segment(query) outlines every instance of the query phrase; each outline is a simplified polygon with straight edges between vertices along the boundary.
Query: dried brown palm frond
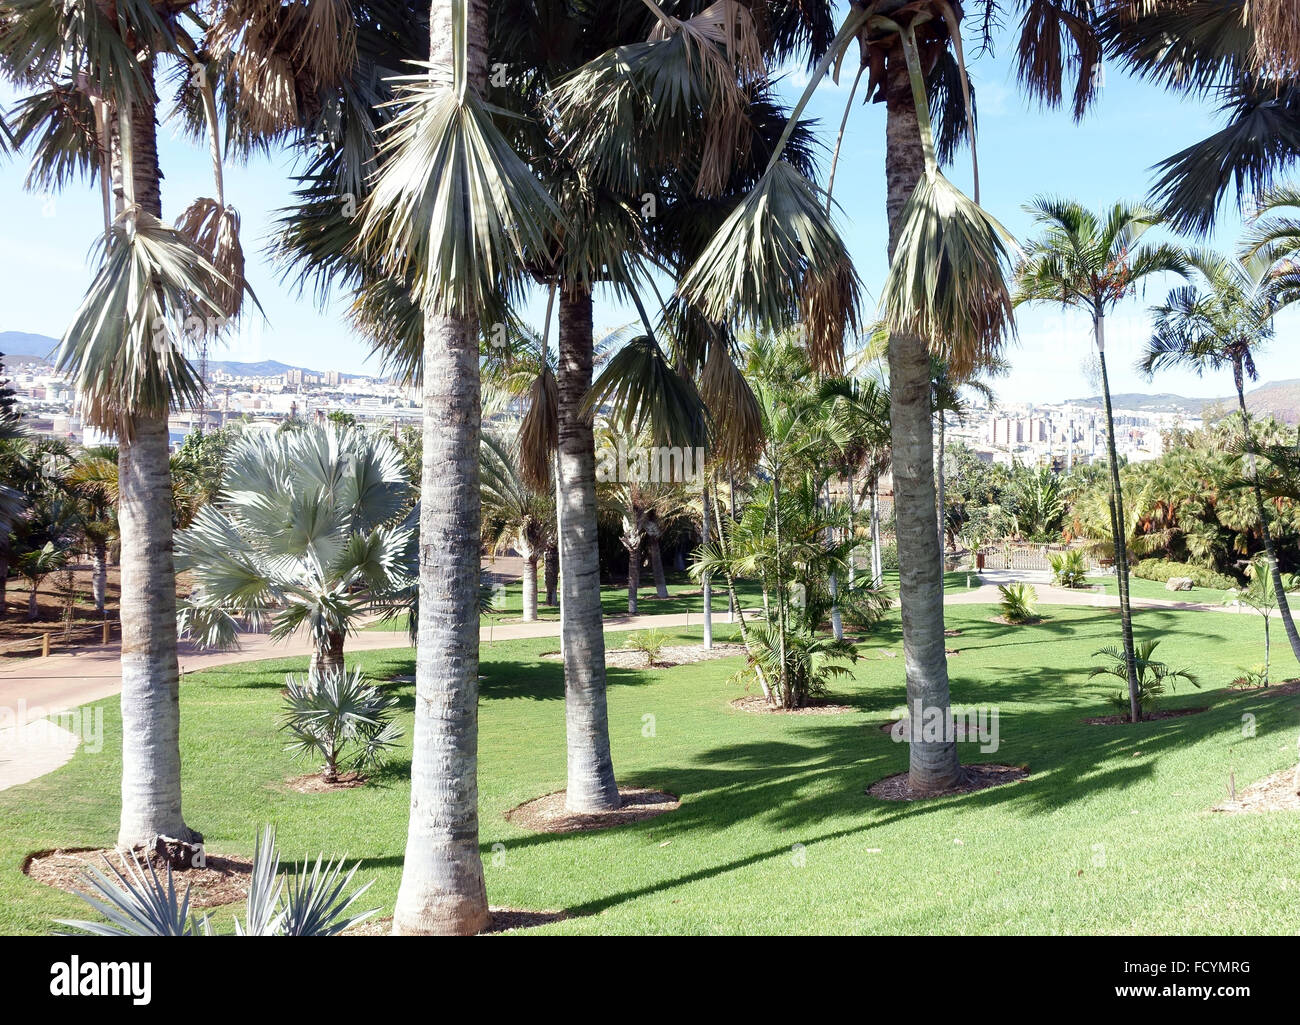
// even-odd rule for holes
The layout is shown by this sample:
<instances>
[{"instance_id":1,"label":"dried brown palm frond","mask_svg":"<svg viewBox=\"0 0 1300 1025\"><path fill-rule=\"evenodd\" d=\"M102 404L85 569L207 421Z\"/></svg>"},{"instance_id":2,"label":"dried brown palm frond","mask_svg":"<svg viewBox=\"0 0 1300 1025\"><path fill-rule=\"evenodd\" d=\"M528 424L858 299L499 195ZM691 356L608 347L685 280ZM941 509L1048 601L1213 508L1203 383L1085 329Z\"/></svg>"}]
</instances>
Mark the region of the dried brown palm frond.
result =
<instances>
[{"instance_id":1,"label":"dried brown palm frond","mask_svg":"<svg viewBox=\"0 0 1300 1025\"><path fill-rule=\"evenodd\" d=\"M292 67L286 54L268 50L261 50L246 46L238 51L232 60L231 71L237 85L236 98L246 117L249 132L255 136L275 136L289 129L297 122L298 111L297 92Z\"/></svg>"},{"instance_id":2,"label":"dried brown palm frond","mask_svg":"<svg viewBox=\"0 0 1300 1025\"><path fill-rule=\"evenodd\" d=\"M520 426L518 444L520 478L528 489L538 493L546 493L550 485L553 455L558 446L558 388L556 379L550 367L544 363L529 389L528 408Z\"/></svg>"},{"instance_id":3,"label":"dried brown palm frond","mask_svg":"<svg viewBox=\"0 0 1300 1025\"><path fill-rule=\"evenodd\" d=\"M735 363L725 345L715 344L710 347L700 375L699 392L709 412L713 428L710 456L717 463L731 466L743 473L757 463L764 439L761 410L752 389Z\"/></svg>"},{"instance_id":4,"label":"dried brown palm frond","mask_svg":"<svg viewBox=\"0 0 1300 1025\"><path fill-rule=\"evenodd\" d=\"M826 273L806 278L801 303L801 319L808 355L815 370L838 376L843 370L845 329L858 331L858 280L851 261L846 258Z\"/></svg>"},{"instance_id":5,"label":"dried brown palm frond","mask_svg":"<svg viewBox=\"0 0 1300 1025\"><path fill-rule=\"evenodd\" d=\"M923 175L903 212L903 224L881 300L881 313L892 331L918 335L959 377L995 357L1006 336L1015 330L1012 301L1006 278L1014 243L1006 229L936 170Z\"/></svg>"},{"instance_id":6,"label":"dried brown palm frond","mask_svg":"<svg viewBox=\"0 0 1300 1025\"><path fill-rule=\"evenodd\" d=\"M1249 0L1248 9L1255 36L1255 59L1261 67L1281 73L1300 74L1300 5L1294 0Z\"/></svg>"},{"instance_id":7,"label":"dried brown palm frond","mask_svg":"<svg viewBox=\"0 0 1300 1025\"><path fill-rule=\"evenodd\" d=\"M214 296L225 319L232 320L239 316L247 289L244 254L240 240L240 216L231 206L223 207L214 199L202 197L195 200L181 215L176 224L176 229L189 238L215 268L223 279Z\"/></svg>"},{"instance_id":8,"label":"dried brown palm frond","mask_svg":"<svg viewBox=\"0 0 1300 1025\"><path fill-rule=\"evenodd\" d=\"M810 317L808 346L824 365L835 366L845 324L856 325L860 284L845 246L815 186L787 162L777 161L728 217L679 284L679 293L715 321L748 320L778 331L793 326L800 312Z\"/></svg>"}]
</instances>

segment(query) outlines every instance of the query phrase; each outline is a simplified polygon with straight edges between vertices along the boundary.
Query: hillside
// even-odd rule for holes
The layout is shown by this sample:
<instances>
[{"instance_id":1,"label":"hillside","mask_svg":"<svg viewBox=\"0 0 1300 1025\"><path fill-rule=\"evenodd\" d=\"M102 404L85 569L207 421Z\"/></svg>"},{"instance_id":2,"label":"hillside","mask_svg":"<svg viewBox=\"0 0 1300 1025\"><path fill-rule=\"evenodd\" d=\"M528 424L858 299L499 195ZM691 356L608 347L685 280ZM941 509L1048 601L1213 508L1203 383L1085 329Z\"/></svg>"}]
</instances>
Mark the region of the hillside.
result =
<instances>
[{"instance_id":1,"label":"hillside","mask_svg":"<svg viewBox=\"0 0 1300 1025\"><path fill-rule=\"evenodd\" d=\"M1112 395L1112 405L1117 409L1157 412L1183 412L1199 416L1206 409L1218 406L1226 412L1236 408L1237 402L1235 395L1207 399L1183 396L1170 393L1117 393ZM1266 383L1247 391L1247 403L1252 413L1271 415L1290 424L1300 422L1300 378ZM1069 400L1072 404L1101 407L1103 403L1101 395Z\"/></svg>"}]
</instances>

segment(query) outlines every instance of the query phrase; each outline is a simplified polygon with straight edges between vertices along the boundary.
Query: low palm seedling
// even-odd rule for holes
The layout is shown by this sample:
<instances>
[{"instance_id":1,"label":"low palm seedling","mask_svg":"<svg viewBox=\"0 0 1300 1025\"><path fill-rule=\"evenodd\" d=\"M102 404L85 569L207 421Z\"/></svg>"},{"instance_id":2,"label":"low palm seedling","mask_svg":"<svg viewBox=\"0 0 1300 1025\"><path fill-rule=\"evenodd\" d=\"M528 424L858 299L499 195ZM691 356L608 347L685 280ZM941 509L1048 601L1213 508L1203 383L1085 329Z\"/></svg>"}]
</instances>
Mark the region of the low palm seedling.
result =
<instances>
[{"instance_id":1,"label":"low palm seedling","mask_svg":"<svg viewBox=\"0 0 1300 1025\"><path fill-rule=\"evenodd\" d=\"M1153 654L1160 641L1146 640L1135 645L1135 668L1139 694L1140 714L1147 717L1167 690L1173 691L1177 681L1182 680L1199 689L1201 683L1189 669L1174 669L1165 663L1154 659ZM1128 679L1123 651L1113 646L1108 646L1094 652L1094 657L1103 659L1102 664L1093 667L1089 675L1089 679L1104 674L1114 676L1127 683ZM1126 689L1113 694L1110 699L1117 708L1129 710L1130 698Z\"/></svg>"},{"instance_id":2,"label":"low palm seedling","mask_svg":"<svg viewBox=\"0 0 1300 1025\"><path fill-rule=\"evenodd\" d=\"M1007 585L998 585L1001 596L999 607L1002 617L1007 623L1020 624L1030 622L1037 618L1036 605L1038 597L1036 590L1032 585L1020 581Z\"/></svg>"},{"instance_id":3,"label":"low palm seedling","mask_svg":"<svg viewBox=\"0 0 1300 1025\"><path fill-rule=\"evenodd\" d=\"M324 761L320 777L327 783L338 782L341 766L355 773L378 767L402 734L395 721L396 698L367 683L359 668L350 672L331 669L304 677L287 676L285 706L280 728L292 737L287 749L305 757L319 757Z\"/></svg>"}]
</instances>

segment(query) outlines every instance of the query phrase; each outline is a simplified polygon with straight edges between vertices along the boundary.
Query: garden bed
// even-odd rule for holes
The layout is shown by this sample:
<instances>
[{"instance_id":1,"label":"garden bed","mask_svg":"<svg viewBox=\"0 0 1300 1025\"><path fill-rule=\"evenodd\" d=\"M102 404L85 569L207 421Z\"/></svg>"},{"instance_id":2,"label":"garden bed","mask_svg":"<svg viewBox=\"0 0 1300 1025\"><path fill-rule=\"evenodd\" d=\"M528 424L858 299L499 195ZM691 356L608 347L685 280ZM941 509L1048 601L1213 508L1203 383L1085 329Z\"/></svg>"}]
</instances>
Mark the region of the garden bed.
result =
<instances>
[{"instance_id":1,"label":"garden bed","mask_svg":"<svg viewBox=\"0 0 1300 1025\"><path fill-rule=\"evenodd\" d=\"M95 893L86 873L92 867L97 868L117 884L116 878L105 863L105 857L119 871L131 877L125 866L135 867L121 851L111 848L76 848L37 852L28 856L23 863L23 872L34 880L70 893ZM248 881L252 868L251 861L235 856L207 855L205 868L172 869L172 878L181 893L188 885L190 906L196 908L218 907L247 899ZM147 859L165 885L168 865L155 852L149 851ZM137 849L136 856L143 867L146 863L145 851ZM87 906L88 918L92 909Z\"/></svg>"},{"instance_id":2,"label":"garden bed","mask_svg":"<svg viewBox=\"0 0 1300 1025\"><path fill-rule=\"evenodd\" d=\"M1282 811L1300 811L1300 772L1294 766L1272 774L1249 785L1232 798L1214 807L1212 811L1230 813L1248 813Z\"/></svg>"},{"instance_id":3,"label":"garden bed","mask_svg":"<svg viewBox=\"0 0 1300 1025\"><path fill-rule=\"evenodd\" d=\"M1158 710L1148 713L1140 718L1139 723L1184 717L1201 713L1207 711L1209 707L1195 707L1182 709ZM1131 718L1127 713L1114 715L1087 718L1082 721L1089 725L1117 725L1132 724Z\"/></svg>"},{"instance_id":4,"label":"garden bed","mask_svg":"<svg viewBox=\"0 0 1300 1025\"><path fill-rule=\"evenodd\" d=\"M895 774L878 781L867 788L866 794L881 800L910 802L973 792L1019 781L1029 777L1028 767L996 764L978 764L963 767L961 781L953 786L940 791L918 793L911 788L908 772Z\"/></svg>"},{"instance_id":5,"label":"garden bed","mask_svg":"<svg viewBox=\"0 0 1300 1025\"><path fill-rule=\"evenodd\" d=\"M806 705L788 709L770 705L766 699L759 695L747 695L729 702L730 707L739 711L754 713L768 713L790 715L831 715L852 712L856 710L854 706L838 704L825 699L810 699Z\"/></svg>"},{"instance_id":6,"label":"garden bed","mask_svg":"<svg viewBox=\"0 0 1300 1025\"><path fill-rule=\"evenodd\" d=\"M541 911L496 907L490 907L491 920L489 926L476 935L490 935L537 927L568 919L571 915L564 911ZM387 936L392 934L393 916L371 918L343 932L342 936Z\"/></svg>"}]
</instances>

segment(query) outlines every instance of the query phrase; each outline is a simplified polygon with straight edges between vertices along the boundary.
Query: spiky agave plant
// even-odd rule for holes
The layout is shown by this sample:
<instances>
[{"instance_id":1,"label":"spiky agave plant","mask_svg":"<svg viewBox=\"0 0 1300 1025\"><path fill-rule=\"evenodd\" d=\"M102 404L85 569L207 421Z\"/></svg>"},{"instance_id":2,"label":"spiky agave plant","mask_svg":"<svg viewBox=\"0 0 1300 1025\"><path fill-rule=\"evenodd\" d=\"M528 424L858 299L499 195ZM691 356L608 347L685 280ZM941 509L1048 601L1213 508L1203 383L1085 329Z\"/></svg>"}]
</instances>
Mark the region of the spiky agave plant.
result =
<instances>
[{"instance_id":1,"label":"spiky agave plant","mask_svg":"<svg viewBox=\"0 0 1300 1025\"><path fill-rule=\"evenodd\" d=\"M279 872L280 858L273 826L267 824L257 838L244 919L234 918L236 935L271 936L334 936L376 914L378 909L349 914L349 909L372 886L372 881L349 891L360 862L345 873L343 860L319 858L309 872L307 863L282 877ZM57 919L56 923L95 935L121 937L196 936L213 934L211 916L197 917L191 913L191 884L178 891L170 864L161 878L151 862L142 863L133 850L130 865L124 861L122 872L105 858L114 879L92 865L84 875L91 891L76 894L108 921Z\"/></svg>"}]
</instances>

